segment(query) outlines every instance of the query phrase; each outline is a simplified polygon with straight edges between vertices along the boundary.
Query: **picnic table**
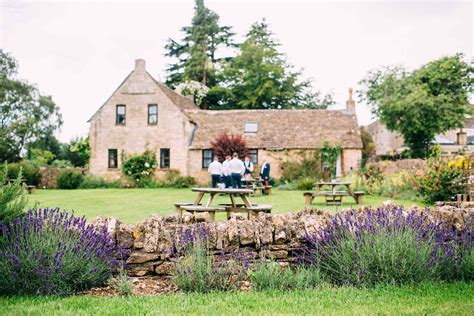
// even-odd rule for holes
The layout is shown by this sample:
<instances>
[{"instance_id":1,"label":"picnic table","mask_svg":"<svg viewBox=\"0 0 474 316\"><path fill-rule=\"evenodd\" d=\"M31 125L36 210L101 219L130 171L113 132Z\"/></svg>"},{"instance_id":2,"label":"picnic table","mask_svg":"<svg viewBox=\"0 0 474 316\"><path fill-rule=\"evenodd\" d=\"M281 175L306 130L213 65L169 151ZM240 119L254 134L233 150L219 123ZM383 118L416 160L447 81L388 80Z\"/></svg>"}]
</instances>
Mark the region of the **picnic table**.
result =
<instances>
[{"instance_id":1,"label":"picnic table","mask_svg":"<svg viewBox=\"0 0 474 316\"><path fill-rule=\"evenodd\" d=\"M252 189L253 193L260 191L262 195L270 195L271 193L271 187L273 187L269 185L265 185L265 183L262 178L257 178L247 179L243 178L241 181L244 188Z\"/></svg>"},{"instance_id":2,"label":"picnic table","mask_svg":"<svg viewBox=\"0 0 474 316\"><path fill-rule=\"evenodd\" d=\"M183 211L194 213L195 212L207 212L209 215L209 221L215 221L215 212L226 212L228 220L232 212L240 212L247 213L247 217L250 218L250 215L257 216L259 212L271 212L272 206L263 204L260 205L251 203L249 199L249 195L254 192L249 189L241 189L227 188L223 189L217 188L192 188L192 191L198 193L193 203L184 202L186 203L175 203L175 207L180 221L181 221ZM217 194L229 196L230 203L220 204L216 206L211 205L214 199ZM201 202L206 194L210 194L204 205ZM242 201L242 203L236 203L236 197L239 197Z\"/></svg>"},{"instance_id":3,"label":"picnic table","mask_svg":"<svg viewBox=\"0 0 474 316\"><path fill-rule=\"evenodd\" d=\"M364 191L353 191L351 187L351 182L345 182L331 181L329 182L317 182L314 192L303 192L306 200L306 204L311 204L314 198L320 196L325 197L326 205L341 205L344 196L350 196L354 198L356 204L363 204ZM345 187L345 190L337 190L340 186ZM330 187L330 190L321 190L325 187Z\"/></svg>"}]
</instances>

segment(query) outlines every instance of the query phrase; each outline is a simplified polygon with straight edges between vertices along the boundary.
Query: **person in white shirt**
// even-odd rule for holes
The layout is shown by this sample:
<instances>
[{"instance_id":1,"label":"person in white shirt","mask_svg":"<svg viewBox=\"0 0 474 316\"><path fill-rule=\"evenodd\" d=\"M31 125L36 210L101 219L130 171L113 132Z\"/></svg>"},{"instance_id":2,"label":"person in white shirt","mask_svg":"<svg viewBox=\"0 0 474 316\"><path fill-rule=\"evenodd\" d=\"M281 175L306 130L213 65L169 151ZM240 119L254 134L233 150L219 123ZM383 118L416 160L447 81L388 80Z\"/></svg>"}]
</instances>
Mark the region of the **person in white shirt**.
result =
<instances>
[{"instance_id":1,"label":"person in white shirt","mask_svg":"<svg viewBox=\"0 0 474 316\"><path fill-rule=\"evenodd\" d=\"M233 158L229 155L225 157L225 159L222 164L222 170L224 183L226 188L231 187L231 178L229 170L229 166L230 160Z\"/></svg>"},{"instance_id":2,"label":"person in white shirt","mask_svg":"<svg viewBox=\"0 0 474 316\"><path fill-rule=\"evenodd\" d=\"M250 161L250 157L248 156L246 156L244 161L244 165L245 169L244 174L245 179L250 180L251 178L252 173L254 170L254 166L252 162Z\"/></svg>"},{"instance_id":3,"label":"person in white shirt","mask_svg":"<svg viewBox=\"0 0 474 316\"><path fill-rule=\"evenodd\" d=\"M241 183L241 179L245 171L245 167L243 161L239 159L238 155L237 153L233 153L233 157L231 161L229 163L229 168L228 169L231 177L232 185L233 188L240 188L242 187Z\"/></svg>"},{"instance_id":4,"label":"person in white shirt","mask_svg":"<svg viewBox=\"0 0 474 316\"><path fill-rule=\"evenodd\" d=\"M208 167L208 172L211 176L211 179L212 187L215 188L217 187L217 184L221 182L222 169L222 165L219 161L217 155Z\"/></svg>"}]
</instances>

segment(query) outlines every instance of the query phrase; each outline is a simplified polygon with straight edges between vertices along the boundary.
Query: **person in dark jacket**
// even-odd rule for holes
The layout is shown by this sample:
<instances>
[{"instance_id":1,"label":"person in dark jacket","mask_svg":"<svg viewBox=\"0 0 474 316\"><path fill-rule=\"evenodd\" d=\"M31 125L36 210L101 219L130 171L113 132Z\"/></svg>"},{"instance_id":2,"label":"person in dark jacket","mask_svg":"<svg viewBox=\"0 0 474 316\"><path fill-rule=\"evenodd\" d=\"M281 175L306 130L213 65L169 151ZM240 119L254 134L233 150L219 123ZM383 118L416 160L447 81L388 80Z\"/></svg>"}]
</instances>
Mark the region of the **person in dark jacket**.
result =
<instances>
[{"instance_id":1,"label":"person in dark jacket","mask_svg":"<svg viewBox=\"0 0 474 316\"><path fill-rule=\"evenodd\" d=\"M260 177L262 180L265 186L267 186L269 185L270 173L270 165L267 161L266 158L263 158L263 162L261 166L260 173Z\"/></svg>"}]
</instances>

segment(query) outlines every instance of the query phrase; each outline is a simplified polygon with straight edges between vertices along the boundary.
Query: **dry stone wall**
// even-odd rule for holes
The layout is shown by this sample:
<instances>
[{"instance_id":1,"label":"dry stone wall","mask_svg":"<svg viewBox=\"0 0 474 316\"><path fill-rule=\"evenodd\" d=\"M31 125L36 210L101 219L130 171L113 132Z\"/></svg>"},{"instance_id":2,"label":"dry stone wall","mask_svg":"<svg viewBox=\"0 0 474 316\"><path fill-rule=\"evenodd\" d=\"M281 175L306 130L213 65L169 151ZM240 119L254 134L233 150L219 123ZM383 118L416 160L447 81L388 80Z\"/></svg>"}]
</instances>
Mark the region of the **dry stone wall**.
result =
<instances>
[{"instance_id":1,"label":"dry stone wall","mask_svg":"<svg viewBox=\"0 0 474 316\"><path fill-rule=\"evenodd\" d=\"M129 251L129 256L125 258L129 275L134 276L157 275L169 275L173 273L180 252L185 244L182 240L190 230L200 231L206 231L210 249L210 254L217 257L243 250L254 259L265 257L272 257L283 266L287 266L296 260L295 254L303 245L305 235L314 233L329 222L333 215L327 212L314 209L305 209L297 213L276 214L272 215L263 213L253 219L246 219L241 215L233 216L230 220L212 223L202 222L200 218L186 212L181 224L175 215L171 215L163 217L154 216L137 225L131 225L121 222L115 218L97 218L94 224L99 227L107 226L108 232L115 238L117 243ZM457 229L462 229L467 226L472 230L474 226L474 208L458 208L450 206L444 206L431 209L431 219L440 220Z\"/></svg>"}]
</instances>

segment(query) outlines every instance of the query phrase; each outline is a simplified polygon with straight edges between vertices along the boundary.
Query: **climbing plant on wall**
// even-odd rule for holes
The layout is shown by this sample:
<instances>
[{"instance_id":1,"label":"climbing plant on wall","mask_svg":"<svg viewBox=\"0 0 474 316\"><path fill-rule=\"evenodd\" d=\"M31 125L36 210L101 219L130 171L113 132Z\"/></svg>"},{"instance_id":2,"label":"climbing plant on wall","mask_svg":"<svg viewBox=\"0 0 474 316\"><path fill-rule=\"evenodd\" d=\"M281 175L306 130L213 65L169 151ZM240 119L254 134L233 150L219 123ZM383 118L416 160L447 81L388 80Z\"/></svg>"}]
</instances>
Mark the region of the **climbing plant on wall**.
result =
<instances>
[{"instance_id":1,"label":"climbing plant on wall","mask_svg":"<svg viewBox=\"0 0 474 316\"><path fill-rule=\"evenodd\" d=\"M336 176L337 165L337 162L338 158L342 151L342 146L339 144L335 146L332 146L329 142L325 142L322 148L319 149L319 151L323 165L324 170L329 172L332 179Z\"/></svg>"}]
</instances>

